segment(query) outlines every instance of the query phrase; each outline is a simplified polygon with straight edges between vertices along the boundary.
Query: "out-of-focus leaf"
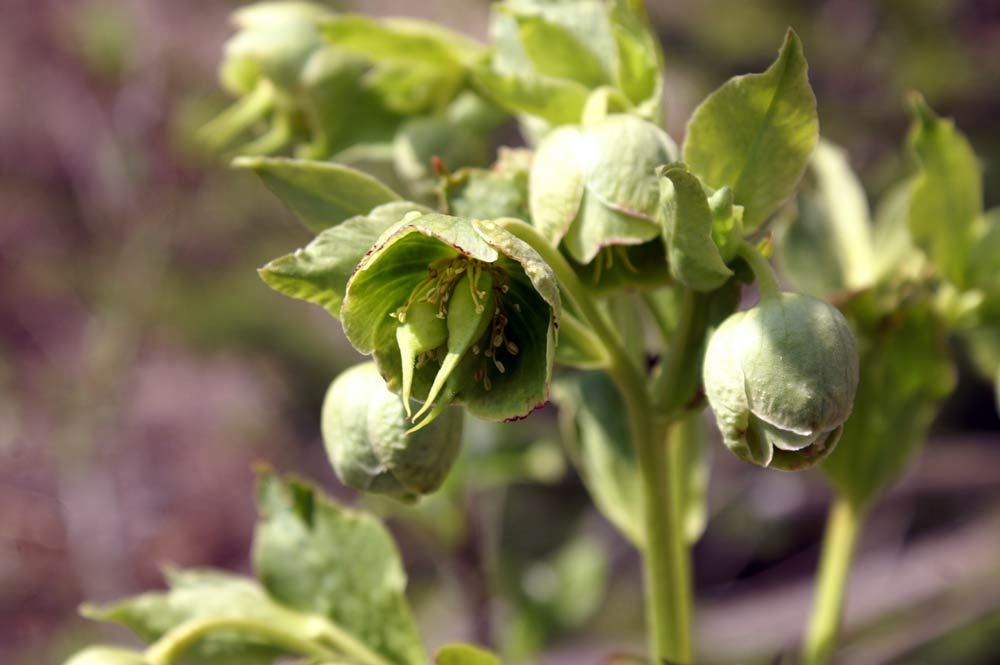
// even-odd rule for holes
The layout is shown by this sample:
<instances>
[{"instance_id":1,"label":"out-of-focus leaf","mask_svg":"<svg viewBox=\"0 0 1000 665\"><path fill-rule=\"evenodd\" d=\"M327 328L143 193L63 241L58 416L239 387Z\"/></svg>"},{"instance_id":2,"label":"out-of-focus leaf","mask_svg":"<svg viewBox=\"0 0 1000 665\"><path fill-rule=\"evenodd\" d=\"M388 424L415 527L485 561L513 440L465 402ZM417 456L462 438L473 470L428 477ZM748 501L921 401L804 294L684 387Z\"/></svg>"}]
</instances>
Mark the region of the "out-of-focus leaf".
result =
<instances>
[{"instance_id":1,"label":"out-of-focus leaf","mask_svg":"<svg viewBox=\"0 0 1000 665\"><path fill-rule=\"evenodd\" d=\"M984 213L981 224L982 230L971 251L967 266L968 281L971 286L981 289L985 292L988 301L987 308L998 313L997 319L1000 323L1000 206Z\"/></svg>"},{"instance_id":2,"label":"out-of-focus leaf","mask_svg":"<svg viewBox=\"0 0 1000 665\"><path fill-rule=\"evenodd\" d=\"M408 121L397 134L393 146L393 157L396 170L402 178L418 188L415 194L420 195L432 188L438 177L432 166L432 161L436 157L447 172L464 167L481 166L489 162L486 139L462 127L453 125L442 117L425 117Z\"/></svg>"},{"instance_id":3,"label":"out-of-focus leaf","mask_svg":"<svg viewBox=\"0 0 1000 665\"><path fill-rule=\"evenodd\" d=\"M830 143L821 140L809 164L813 184L798 195L798 216L781 236L780 250L783 272L799 290L823 299L834 292L864 289L874 281L875 271L871 222L867 201L861 183L851 169L844 151Z\"/></svg>"},{"instance_id":4,"label":"out-of-focus leaf","mask_svg":"<svg viewBox=\"0 0 1000 665\"><path fill-rule=\"evenodd\" d=\"M482 47L467 37L434 24L414 19L392 18L379 21L363 15L345 14L326 19L322 25L321 32L328 41L344 51L364 56L376 62L396 61L403 62L420 62L445 67L456 67L473 62L482 54Z\"/></svg>"},{"instance_id":5,"label":"out-of-focus leaf","mask_svg":"<svg viewBox=\"0 0 1000 665\"><path fill-rule=\"evenodd\" d=\"M357 266L381 235L385 231L411 211L429 212L425 207L408 202L398 201L379 206L366 215L357 216L323 231L305 247L271 261L259 271L261 278L272 288L286 295L320 305L338 320L347 283Z\"/></svg>"},{"instance_id":6,"label":"out-of-focus leaf","mask_svg":"<svg viewBox=\"0 0 1000 665\"><path fill-rule=\"evenodd\" d=\"M914 244L909 230L908 221L914 182L909 180L898 184L884 194L876 210L873 237L873 252L876 279L880 282L886 282L895 279L917 279L924 270L927 263L926 255Z\"/></svg>"},{"instance_id":7,"label":"out-of-focus leaf","mask_svg":"<svg viewBox=\"0 0 1000 665\"><path fill-rule=\"evenodd\" d=\"M650 103L651 109L650 120L659 121L660 99L662 92L662 74L661 61L658 55L659 46L655 36L642 23L635 14L625 8L624 3L617 3L612 11L612 27L618 51L617 84L624 94L635 104Z\"/></svg>"},{"instance_id":8,"label":"out-of-focus leaf","mask_svg":"<svg viewBox=\"0 0 1000 665\"><path fill-rule=\"evenodd\" d=\"M995 368L1000 367L1000 326L993 321L993 325L983 325L959 332L965 345L965 349L975 371L985 380L993 379L995 372Z\"/></svg>"},{"instance_id":9,"label":"out-of-focus leaf","mask_svg":"<svg viewBox=\"0 0 1000 665\"><path fill-rule=\"evenodd\" d=\"M554 125L571 124L579 122L590 91L584 86L576 82L538 76L529 74L525 75L499 72L486 67L478 67L473 72L473 81L478 91L485 97L511 113L523 113L539 117Z\"/></svg>"},{"instance_id":10,"label":"out-of-focus leaf","mask_svg":"<svg viewBox=\"0 0 1000 665\"><path fill-rule=\"evenodd\" d=\"M477 647L466 644L453 644L440 647L435 656L435 665L500 665L500 659L492 653Z\"/></svg>"},{"instance_id":11,"label":"out-of-focus leaf","mask_svg":"<svg viewBox=\"0 0 1000 665\"><path fill-rule=\"evenodd\" d=\"M733 273L726 265L712 237L713 217L706 194L700 180L688 170L684 164L677 163L659 169L660 181L660 213L662 217L664 239L667 245L670 270L673 277L693 290L706 291L714 290L724 284Z\"/></svg>"},{"instance_id":12,"label":"out-of-focus leaf","mask_svg":"<svg viewBox=\"0 0 1000 665\"><path fill-rule=\"evenodd\" d=\"M303 482L292 480L285 481L268 473L260 478L259 505L261 516L256 532L253 553L254 566L263 586L279 601L290 607L328 617L357 640L393 663L404 665L423 665L427 660L417 627L404 594L406 579L395 545L385 528L373 517L340 507Z\"/></svg>"},{"instance_id":13,"label":"out-of-focus leaf","mask_svg":"<svg viewBox=\"0 0 1000 665\"><path fill-rule=\"evenodd\" d=\"M524 15L518 14L514 16L518 24L520 41L536 72L542 76L575 81L589 88L600 86L609 82L609 75L596 55L567 30L555 23L549 21L540 15Z\"/></svg>"},{"instance_id":14,"label":"out-of-focus leaf","mask_svg":"<svg viewBox=\"0 0 1000 665\"><path fill-rule=\"evenodd\" d=\"M716 190L726 185L732 188L735 203L745 206L744 223L748 231L758 228L795 189L818 139L818 123L815 98L807 78L807 67L800 41L793 31L789 31L776 61L763 73L735 77L711 94L697 109L689 122L682 156L690 169Z\"/></svg>"},{"instance_id":15,"label":"out-of-focus leaf","mask_svg":"<svg viewBox=\"0 0 1000 665\"><path fill-rule=\"evenodd\" d=\"M559 409L560 427L570 455L598 508L634 544L641 544L643 539L641 487L637 481L639 470L630 441L624 402L610 378L604 373L589 372L560 377L552 386L552 399Z\"/></svg>"},{"instance_id":16,"label":"out-of-focus leaf","mask_svg":"<svg viewBox=\"0 0 1000 665\"><path fill-rule=\"evenodd\" d=\"M447 179L443 188L442 195L446 212L456 216L480 219L494 219L509 217L527 221L531 219L528 211L527 172L511 173L480 169L463 169Z\"/></svg>"},{"instance_id":17,"label":"out-of-focus leaf","mask_svg":"<svg viewBox=\"0 0 1000 665\"><path fill-rule=\"evenodd\" d=\"M909 137L910 146L919 159L921 168L914 185L909 217L909 228L917 245L924 249L941 274L961 289L966 285L965 265L977 230L976 226L982 211L983 202L980 167L975 155L967 140L955 127L953 121L939 118L919 96L915 95L911 103L915 118Z\"/></svg>"},{"instance_id":18,"label":"out-of-focus leaf","mask_svg":"<svg viewBox=\"0 0 1000 665\"><path fill-rule=\"evenodd\" d=\"M840 493L859 507L873 500L899 477L922 444L943 400L955 387L956 372L946 344L944 327L926 298L917 297L908 302L880 302L877 294L869 290L849 301L844 309L857 339L860 363L860 380L852 414L846 422L841 439L821 468Z\"/></svg>"},{"instance_id":19,"label":"out-of-focus leaf","mask_svg":"<svg viewBox=\"0 0 1000 665\"><path fill-rule=\"evenodd\" d=\"M279 605L253 580L209 570L168 571L167 576L170 589L165 592L149 592L105 606L84 605L80 612L89 619L120 623L128 627L146 642L152 643L170 630L189 620L213 617L251 619L269 624L277 629L306 641L316 640L326 623L322 618L310 616ZM244 665L270 663L284 650L257 636L247 637L228 632L211 635L195 644L184 656L191 661L216 665Z\"/></svg>"},{"instance_id":20,"label":"out-of-focus leaf","mask_svg":"<svg viewBox=\"0 0 1000 665\"><path fill-rule=\"evenodd\" d=\"M587 620L599 607L605 596L608 580L608 556L603 544L593 536L581 533L562 546L548 558L534 563L525 570L522 579L522 586L529 600L546 614L551 615L562 627L575 627Z\"/></svg>"},{"instance_id":21,"label":"out-of-focus leaf","mask_svg":"<svg viewBox=\"0 0 1000 665\"><path fill-rule=\"evenodd\" d=\"M707 503L707 492L709 473L709 464L707 454L708 429L702 412L697 410L689 410L673 429L671 445L681 445L680 461L684 480L683 497L683 528L688 543L692 544L698 541L706 529L708 516Z\"/></svg>"},{"instance_id":22,"label":"out-of-focus leaf","mask_svg":"<svg viewBox=\"0 0 1000 665\"><path fill-rule=\"evenodd\" d=\"M333 163L284 158L238 157L233 163L233 167L253 170L259 175L267 186L296 214L306 227L315 232L319 232L356 215L364 215L379 205L401 199L398 195L373 177L354 169Z\"/></svg>"}]
</instances>

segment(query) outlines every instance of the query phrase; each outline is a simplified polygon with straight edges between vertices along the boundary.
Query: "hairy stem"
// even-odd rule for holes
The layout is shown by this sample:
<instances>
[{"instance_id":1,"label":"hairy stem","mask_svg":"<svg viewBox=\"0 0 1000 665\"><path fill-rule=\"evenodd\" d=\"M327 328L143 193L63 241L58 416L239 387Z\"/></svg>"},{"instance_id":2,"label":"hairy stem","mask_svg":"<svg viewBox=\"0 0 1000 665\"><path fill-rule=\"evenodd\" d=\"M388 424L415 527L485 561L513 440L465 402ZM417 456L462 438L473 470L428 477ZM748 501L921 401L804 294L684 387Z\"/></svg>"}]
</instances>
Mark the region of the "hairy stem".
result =
<instances>
[{"instance_id":1,"label":"hairy stem","mask_svg":"<svg viewBox=\"0 0 1000 665\"><path fill-rule=\"evenodd\" d=\"M851 503L846 498L840 497L835 500L827 520L813 609L802 654L802 665L825 665L830 662L841 626L845 594L851 566L853 562L864 521L864 511Z\"/></svg>"}]
</instances>

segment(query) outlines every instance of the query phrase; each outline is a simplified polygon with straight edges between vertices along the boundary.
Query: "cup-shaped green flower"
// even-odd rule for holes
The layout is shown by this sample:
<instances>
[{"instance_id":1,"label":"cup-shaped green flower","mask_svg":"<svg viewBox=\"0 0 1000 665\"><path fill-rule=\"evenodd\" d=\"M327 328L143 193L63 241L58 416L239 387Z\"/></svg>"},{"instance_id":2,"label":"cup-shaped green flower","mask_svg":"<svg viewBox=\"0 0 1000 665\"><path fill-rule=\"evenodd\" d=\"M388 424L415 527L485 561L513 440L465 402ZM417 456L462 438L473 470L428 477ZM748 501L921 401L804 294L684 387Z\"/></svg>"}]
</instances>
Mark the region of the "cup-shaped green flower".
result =
<instances>
[{"instance_id":1,"label":"cup-shaped green flower","mask_svg":"<svg viewBox=\"0 0 1000 665\"><path fill-rule=\"evenodd\" d=\"M604 249L612 258L616 250L653 241L660 242L661 226L656 217L660 190L655 168L677 159L677 148L671 138L659 127L633 115L610 114L585 126L562 126L550 132L538 147L530 174L529 201L532 220L542 234L553 243L560 243L578 264L590 264Z\"/></svg>"},{"instance_id":2,"label":"cup-shaped green flower","mask_svg":"<svg viewBox=\"0 0 1000 665\"><path fill-rule=\"evenodd\" d=\"M417 432L407 433L410 426L404 402L399 395L389 391L373 362L366 362L346 370L331 383L324 401L322 417L322 432L328 456L337 475L345 485L362 491L386 495L402 501L411 502L423 495L436 491L445 480L459 452L462 432L462 413L459 408L446 409L433 423Z\"/></svg>"},{"instance_id":3,"label":"cup-shaped green flower","mask_svg":"<svg viewBox=\"0 0 1000 665\"><path fill-rule=\"evenodd\" d=\"M727 447L743 459L762 466L786 470L796 470L813 466L830 453L838 441L851 410L858 384L858 356L854 337L845 318L836 308L820 300L805 295L784 293L764 297L756 307L729 316L710 338L702 371L706 394Z\"/></svg>"},{"instance_id":4,"label":"cup-shaped green flower","mask_svg":"<svg viewBox=\"0 0 1000 665\"><path fill-rule=\"evenodd\" d=\"M346 289L340 316L348 338L360 352L373 355L390 390L425 403L413 416L421 428L450 403L462 402L473 415L497 421L523 417L547 401L555 344L555 329L559 308L558 288L552 272L536 251L494 222L415 211L385 232L359 264Z\"/></svg>"}]
</instances>

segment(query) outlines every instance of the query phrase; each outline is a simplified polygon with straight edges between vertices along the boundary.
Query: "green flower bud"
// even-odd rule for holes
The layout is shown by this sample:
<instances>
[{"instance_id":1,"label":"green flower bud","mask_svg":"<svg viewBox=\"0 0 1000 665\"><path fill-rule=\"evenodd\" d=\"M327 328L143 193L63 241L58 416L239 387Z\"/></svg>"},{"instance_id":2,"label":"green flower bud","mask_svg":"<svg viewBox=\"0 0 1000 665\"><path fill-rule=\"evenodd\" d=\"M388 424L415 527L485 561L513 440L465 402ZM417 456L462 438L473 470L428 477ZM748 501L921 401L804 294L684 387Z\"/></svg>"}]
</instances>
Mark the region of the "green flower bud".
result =
<instances>
[{"instance_id":1,"label":"green flower bud","mask_svg":"<svg viewBox=\"0 0 1000 665\"><path fill-rule=\"evenodd\" d=\"M828 455L836 444L851 410L858 384L858 359L855 340L846 320L835 307L809 296L787 293L764 298L752 309L728 317L710 338L704 361L703 374L705 391L726 445L741 458L762 466L786 470L796 470L812 466Z\"/></svg>"},{"instance_id":2,"label":"green flower bud","mask_svg":"<svg viewBox=\"0 0 1000 665\"><path fill-rule=\"evenodd\" d=\"M494 222L412 212L382 235L359 265L347 285L340 316L348 338L361 353L372 353L390 389L425 402L414 415L415 430L431 422L450 403L462 403L475 416L496 420L520 418L547 401L555 344L555 323L559 305L558 290L550 269L535 251Z\"/></svg>"},{"instance_id":3,"label":"green flower bud","mask_svg":"<svg viewBox=\"0 0 1000 665\"><path fill-rule=\"evenodd\" d=\"M145 665L146 663L141 653L121 648L109 646L91 646L73 655L64 665Z\"/></svg>"},{"instance_id":4,"label":"green flower bud","mask_svg":"<svg viewBox=\"0 0 1000 665\"><path fill-rule=\"evenodd\" d=\"M433 492L443 483L459 452L462 428L462 412L457 409L446 409L432 424L418 432L409 434L408 410L400 396L388 390L374 363L367 362L345 371L332 382L325 397L322 416L322 432L328 456L337 475L345 485L363 491L386 495L402 501L415 501L419 496Z\"/></svg>"},{"instance_id":5,"label":"green flower bud","mask_svg":"<svg viewBox=\"0 0 1000 665\"><path fill-rule=\"evenodd\" d=\"M538 147L532 167L529 185L530 209L533 222L552 243L561 243L570 256L580 264L590 264L603 251L612 255L616 246L632 246L654 241L662 245L660 223L656 220L660 189L655 169L677 159L677 148L671 138L656 125L631 115L611 114L587 126L563 126L549 133Z\"/></svg>"}]
</instances>

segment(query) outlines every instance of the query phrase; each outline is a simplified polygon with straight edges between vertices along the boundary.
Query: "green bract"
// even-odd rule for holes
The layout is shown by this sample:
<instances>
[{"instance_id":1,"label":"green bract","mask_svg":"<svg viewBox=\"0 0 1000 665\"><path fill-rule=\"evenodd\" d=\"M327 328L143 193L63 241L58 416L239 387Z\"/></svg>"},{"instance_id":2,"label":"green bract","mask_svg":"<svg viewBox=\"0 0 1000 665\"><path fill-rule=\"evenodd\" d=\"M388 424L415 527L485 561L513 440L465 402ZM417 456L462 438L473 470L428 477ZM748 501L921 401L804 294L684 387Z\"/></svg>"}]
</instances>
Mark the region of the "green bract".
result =
<instances>
[{"instance_id":1,"label":"green bract","mask_svg":"<svg viewBox=\"0 0 1000 665\"><path fill-rule=\"evenodd\" d=\"M570 256L580 264L589 264L606 248L609 259L622 246L638 245L659 238L662 229L657 219L659 185L655 171L658 166L675 161L678 152L671 138L659 127L632 115L611 114L587 126L562 126L548 134L539 146L531 169L529 186L530 206L533 222L544 236L554 244L561 242Z\"/></svg>"},{"instance_id":2,"label":"green bract","mask_svg":"<svg viewBox=\"0 0 1000 665\"><path fill-rule=\"evenodd\" d=\"M492 221L414 212L384 233L360 263L346 287L341 316L346 336L360 352L373 355L390 389L425 402L413 419L430 412L427 423L448 403L462 402L473 415L497 421L523 417L547 400L555 346L555 325L559 310L559 297L554 275L536 251Z\"/></svg>"},{"instance_id":3,"label":"green bract","mask_svg":"<svg viewBox=\"0 0 1000 665\"><path fill-rule=\"evenodd\" d=\"M408 435L407 411L400 396L389 391L373 363L367 362L356 366L344 372L330 384L323 406L322 431L328 455L338 476L344 484L363 491L387 495L408 502L437 490L445 479L459 452L462 428L462 413L456 409L449 409L426 428Z\"/></svg>"},{"instance_id":4,"label":"green bract","mask_svg":"<svg viewBox=\"0 0 1000 665\"><path fill-rule=\"evenodd\" d=\"M731 315L711 337L706 353L703 371L705 390L727 447L743 459L762 466L786 470L795 470L812 466L828 455L837 442L851 410L858 383L859 366L855 341L847 322L837 309L813 297L796 294L781 294L763 298L753 309Z\"/></svg>"}]
</instances>

